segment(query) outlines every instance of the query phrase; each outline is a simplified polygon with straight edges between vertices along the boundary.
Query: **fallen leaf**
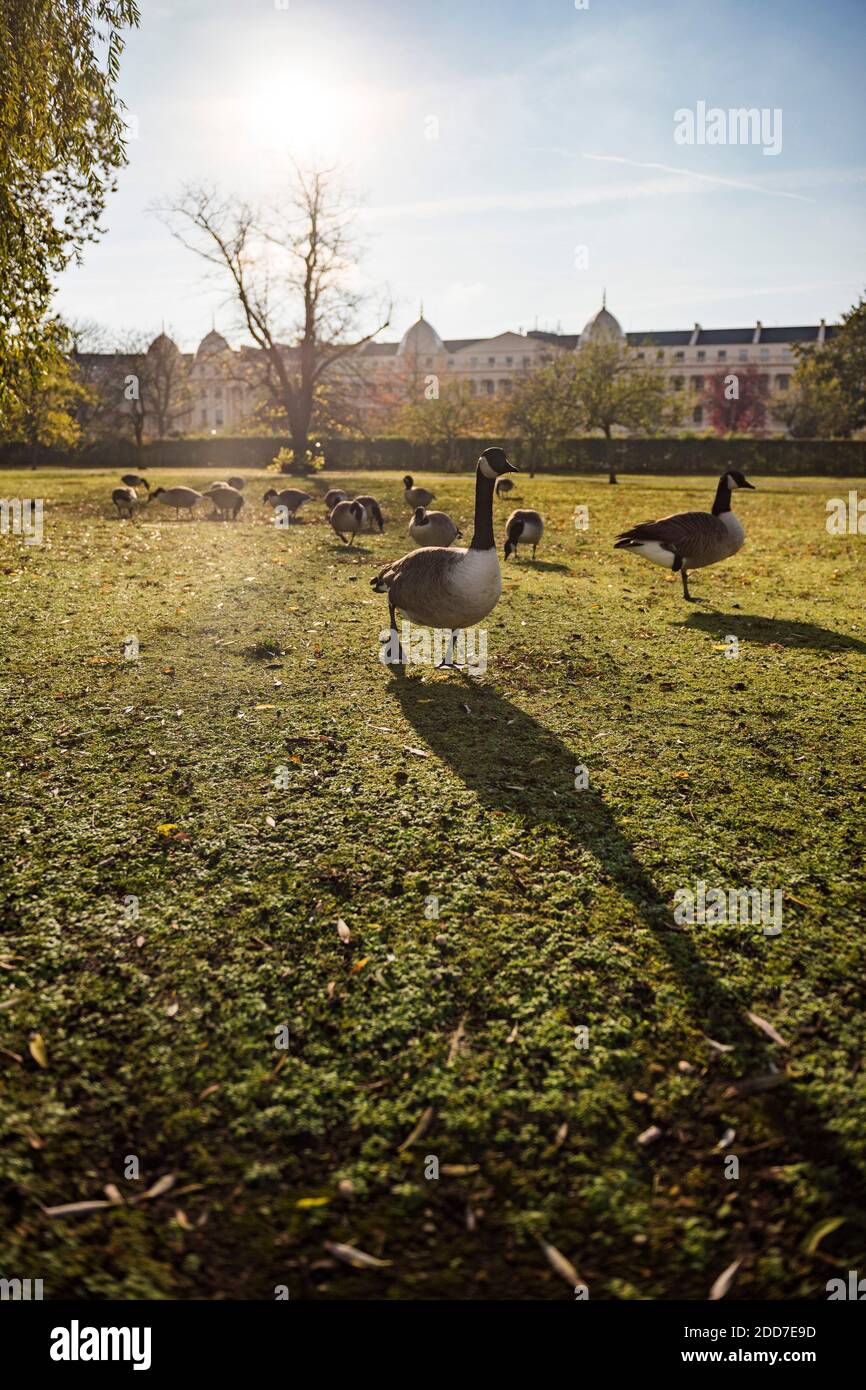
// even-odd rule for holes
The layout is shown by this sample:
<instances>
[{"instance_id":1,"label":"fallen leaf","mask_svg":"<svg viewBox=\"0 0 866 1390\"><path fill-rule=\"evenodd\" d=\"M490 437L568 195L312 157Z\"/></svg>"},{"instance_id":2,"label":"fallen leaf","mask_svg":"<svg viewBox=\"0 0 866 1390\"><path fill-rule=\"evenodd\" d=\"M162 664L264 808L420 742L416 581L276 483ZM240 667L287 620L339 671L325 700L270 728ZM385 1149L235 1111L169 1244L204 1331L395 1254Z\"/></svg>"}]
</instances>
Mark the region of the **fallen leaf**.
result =
<instances>
[{"instance_id":1,"label":"fallen leaf","mask_svg":"<svg viewBox=\"0 0 866 1390\"><path fill-rule=\"evenodd\" d=\"M440 1167L440 1173L449 1176L466 1176L480 1171L478 1164L442 1164Z\"/></svg>"},{"instance_id":2,"label":"fallen leaf","mask_svg":"<svg viewBox=\"0 0 866 1390\"><path fill-rule=\"evenodd\" d=\"M642 1145L646 1145L653 1142L661 1137L662 1131L658 1126L652 1125L640 1134L637 1139L638 1144Z\"/></svg>"},{"instance_id":3,"label":"fallen leaf","mask_svg":"<svg viewBox=\"0 0 866 1390\"><path fill-rule=\"evenodd\" d=\"M809 1233L802 1245L803 1252L808 1255L815 1254L821 1242L829 1235L845 1223L846 1218L839 1216L824 1219L816 1224Z\"/></svg>"},{"instance_id":4,"label":"fallen leaf","mask_svg":"<svg viewBox=\"0 0 866 1390\"><path fill-rule=\"evenodd\" d=\"M168 1017L173 1017L179 1012L179 1005L177 1001L173 1001L165 1010L165 1012Z\"/></svg>"},{"instance_id":5,"label":"fallen leaf","mask_svg":"<svg viewBox=\"0 0 866 1390\"><path fill-rule=\"evenodd\" d=\"M390 1266L393 1262L374 1257L350 1245L326 1241L323 1246L336 1258L356 1268L382 1268Z\"/></svg>"},{"instance_id":6,"label":"fallen leaf","mask_svg":"<svg viewBox=\"0 0 866 1390\"><path fill-rule=\"evenodd\" d=\"M365 957L355 962L351 969L352 974L356 973L363 969L369 961L369 957Z\"/></svg>"},{"instance_id":7,"label":"fallen leaf","mask_svg":"<svg viewBox=\"0 0 866 1390\"><path fill-rule=\"evenodd\" d=\"M43 1038L41 1034L37 1032L32 1035L28 1044L30 1054L40 1067L44 1068L48 1068L48 1060L47 1049Z\"/></svg>"},{"instance_id":8,"label":"fallen leaf","mask_svg":"<svg viewBox=\"0 0 866 1390\"><path fill-rule=\"evenodd\" d=\"M174 1174L167 1174L155 1182L138 1200L143 1200L154 1199L164 1194L174 1186L176 1180Z\"/></svg>"},{"instance_id":9,"label":"fallen leaf","mask_svg":"<svg viewBox=\"0 0 866 1390\"><path fill-rule=\"evenodd\" d=\"M108 1183L103 1189L110 1202L115 1205L120 1205L124 1204L124 1198L118 1187L112 1183Z\"/></svg>"},{"instance_id":10,"label":"fallen leaf","mask_svg":"<svg viewBox=\"0 0 866 1390\"><path fill-rule=\"evenodd\" d=\"M573 1288L581 1282L578 1272L568 1259L553 1245L543 1239L539 1239L540 1246L552 1269L558 1274Z\"/></svg>"},{"instance_id":11,"label":"fallen leaf","mask_svg":"<svg viewBox=\"0 0 866 1390\"><path fill-rule=\"evenodd\" d=\"M717 1150L723 1150L729 1146L736 1137L736 1133L735 1129L729 1127L724 1133L721 1138L715 1146Z\"/></svg>"},{"instance_id":12,"label":"fallen leaf","mask_svg":"<svg viewBox=\"0 0 866 1390\"><path fill-rule=\"evenodd\" d=\"M185 1231L189 1231L193 1229L191 1224L185 1213L181 1208L175 1209L174 1218L178 1226Z\"/></svg>"},{"instance_id":13,"label":"fallen leaf","mask_svg":"<svg viewBox=\"0 0 866 1390\"><path fill-rule=\"evenodd\" d=\"M747 1017L753 1024L759 1028L769 1037L780 1046L787 1047L788 1043L783 1039L774 1026L758 1015L752 1012L747 1011Z\"/></svg>"},{"instance_id":14,"label":"fallen leaf","mask_svg":"<svg viewBox=\"0 0 866 1390\"><path fill-rule=\"evenodd\" d=\"M351 939L351 933L349 927L341 917L337 922L337 929L339 937L344 944L348 944Z\"/></svg>"},{"instance_id":15,"label":"fallen leaf","mask_svg":"<svg viewBox=\"0 0 866 1390\"><path fill-rule=\"evenodd\" d=\"M720 1274L711 1287L709 1294L709 1301L717 1301L725 1297L742 1262L741 1257L731 1264Z\"/></svg>"},{"instance_id":16,"label":"fallen leaf","mask_svg":"<svg viewBox=\"0 0 866 1390\"><path fill-rule=\"evenodd\" d=\"M296 1208L301 1209L315 1208L327 1205L331 1199L327 1196L317 1196L313 1197L307 1197L297 1200L295 1204Z\"/></svg>"},{"instance_id":17,"label":"fallen leaf","mask_svg":"<svg viewBox=\"0 0 866 1390\"><path fill-rule=\"evenodd\" d=\"M423 758L427 758L431 755L427 751L417 748L409 746L404 746L403 751L415 756Z\"/></svg>"},{"instance_id":18,"label":"fallen leaf","mask_svg":"<svg viewBox=\"0 0 866 1390\"><path fill-rule=\"evenodd\" d=\"M78 1202L43 1208L44 1214L51 1217L79 1214L108 1208L116 1204L106 1200L87 1200Z\"/></svg>"},{"instance_id":19,"label":"fallen leaf","mask_svg":"<svg viewBox=\"0 0 866 1390\"><path fill-rule=\"evenodd\" d=\"M272 828L276 828L276 820L271 816L269 815L265 817L265 821L268 826Z\"/></svg>"},{"instance_id":20,"label":"fallen leaf","mask_svg":"<svg viewBox=\"0 0 866 1390\"><path fill-rule=\"evenodd\" d=\"M435 1116L435 1108L429 1105L424 1111L407 1139L400 1144L397 1151L401 1152L409 1148L426 1134Z\"/></svg>"}]
</instances>

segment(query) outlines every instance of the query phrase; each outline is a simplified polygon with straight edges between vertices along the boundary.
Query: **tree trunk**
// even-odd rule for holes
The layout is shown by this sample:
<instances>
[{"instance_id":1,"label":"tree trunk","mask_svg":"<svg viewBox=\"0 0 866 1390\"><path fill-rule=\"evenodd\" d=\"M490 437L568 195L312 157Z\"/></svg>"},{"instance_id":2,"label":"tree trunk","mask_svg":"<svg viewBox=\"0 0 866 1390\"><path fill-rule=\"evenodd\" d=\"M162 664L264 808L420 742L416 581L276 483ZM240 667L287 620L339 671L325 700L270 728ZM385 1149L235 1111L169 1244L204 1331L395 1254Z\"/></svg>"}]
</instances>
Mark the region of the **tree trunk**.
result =
<instances>
[{"instance_id":1,"label":"tree trunk","mask_svg":"<svg viewBox=\"0 0 866 1390\"><path fill-rule=\"evenodd\" d=\"M617 484L618 480L615 471L612 453L612 440L610 428L606 427L604 431L607 443L608 466L609 478L608 477L609 484Z\"/></svg>"}]
</instances>

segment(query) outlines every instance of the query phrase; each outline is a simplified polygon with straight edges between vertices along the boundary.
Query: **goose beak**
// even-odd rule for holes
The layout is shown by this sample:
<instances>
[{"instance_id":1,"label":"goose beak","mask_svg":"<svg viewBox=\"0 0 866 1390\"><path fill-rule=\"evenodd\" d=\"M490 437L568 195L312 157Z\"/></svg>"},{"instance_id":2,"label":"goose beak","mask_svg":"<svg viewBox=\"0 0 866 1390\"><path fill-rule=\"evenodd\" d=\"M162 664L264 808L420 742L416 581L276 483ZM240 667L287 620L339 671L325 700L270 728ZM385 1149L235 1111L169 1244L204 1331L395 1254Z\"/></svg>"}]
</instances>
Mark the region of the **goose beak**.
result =
<instances>
[{"instance_id":1,"label":"goose beak","mask_svg":"<svg viewBox=\"0 0 866 1390\"><path fill-rule=\"evenodd\" d=\"M756 490L753 484L749 482L744 480L742 486L750 490Z\"/></svg>"},{"instance_id":2,"label":"goose beak","mask_svg":"<svg viewBox=\"0 0 866 1390\"><path fill-rule=\"evenodd\" d=\"M520 470L509 461L506 458L506 468L508 472L516 473Z\"/></svg>"}]
</instances>

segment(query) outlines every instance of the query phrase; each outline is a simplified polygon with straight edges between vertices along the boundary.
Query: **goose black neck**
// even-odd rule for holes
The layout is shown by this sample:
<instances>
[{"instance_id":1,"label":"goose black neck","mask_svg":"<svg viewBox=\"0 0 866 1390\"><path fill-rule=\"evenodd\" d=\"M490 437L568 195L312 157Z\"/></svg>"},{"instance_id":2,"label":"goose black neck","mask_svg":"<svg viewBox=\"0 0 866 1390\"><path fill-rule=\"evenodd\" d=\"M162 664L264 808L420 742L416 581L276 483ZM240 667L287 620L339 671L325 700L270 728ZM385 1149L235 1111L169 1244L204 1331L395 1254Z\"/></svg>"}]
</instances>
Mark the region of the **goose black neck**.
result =
<instances>
[{"instance_id":1,"label":"goose black neck","mask_svg":"<svg viewBox=\"0 0 866 1390\"><path fill-rule=\"evenodd\" d=\"M723 476L719 481L715 498L712 510L713 515L718 516L724 513L731 511L731 490L725 478Z\"/></svg>"},{"instance_id":2,"label":"goose black neck","mask_svg":"<svg viewBox=\"0 0 866 1390\"><path fill-rule=\"evenodd\" d=\"M496 478L488 478L479 466L476 471L474 531L472 540L469 548L484 551L496 548L493 528L493 496Z\"/></svg>"}]
</instances>

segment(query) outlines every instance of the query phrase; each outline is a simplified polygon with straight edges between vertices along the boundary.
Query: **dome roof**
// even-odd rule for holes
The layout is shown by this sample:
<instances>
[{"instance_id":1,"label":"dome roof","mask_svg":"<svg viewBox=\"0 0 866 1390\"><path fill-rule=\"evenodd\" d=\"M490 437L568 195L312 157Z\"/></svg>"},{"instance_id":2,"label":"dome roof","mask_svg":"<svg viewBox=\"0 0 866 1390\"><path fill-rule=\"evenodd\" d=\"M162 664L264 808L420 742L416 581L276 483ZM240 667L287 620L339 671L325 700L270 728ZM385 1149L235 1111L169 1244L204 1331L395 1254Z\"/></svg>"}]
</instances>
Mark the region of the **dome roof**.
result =
<instances>
[{"instance_id":1,"label":"dome roof","mask_svg":"<svg viewBox=\"0 0 866 1390\"><path fill-rule=\"evenodd\" d=\"M579 337L579 346L583 346L588 342L611 341L624 339L624 333L617 319L607 309L604 300L602 307L594 317L588 321Z\"/></svg>"},{"instance_id":2,"label":"dome roof","mask_svg":"<svg viewBox=\"0 0 866 1390\"><path fill-rule=\"evenodd\" d=\"M432 325L425 320L422 312L416 322L406 331L397 349L397 355L428 356L446 352L444 343Z\"/></svg>"},{"instance_id":3,"label":"dome roof","mask_svg":"<svg viewBox=\"0 0 866 1390\"><path fill-rule=\"evenodd\" d=\"M211 330L202 340L196 351L196 357L231 351L225 338L215 330Z\"/></svg>"},{"instance_id":4,"label":"dome roof","mask_svg":"<svg viewBox=\"0 0 866 1390\"><path fill-rule=\"evenodd\" d=\"M178 354L179 350L177 346L171 338L162 331L150 344L147 349L148 354L153 353L167 353Z\"/></svg>"}]
</instances>

